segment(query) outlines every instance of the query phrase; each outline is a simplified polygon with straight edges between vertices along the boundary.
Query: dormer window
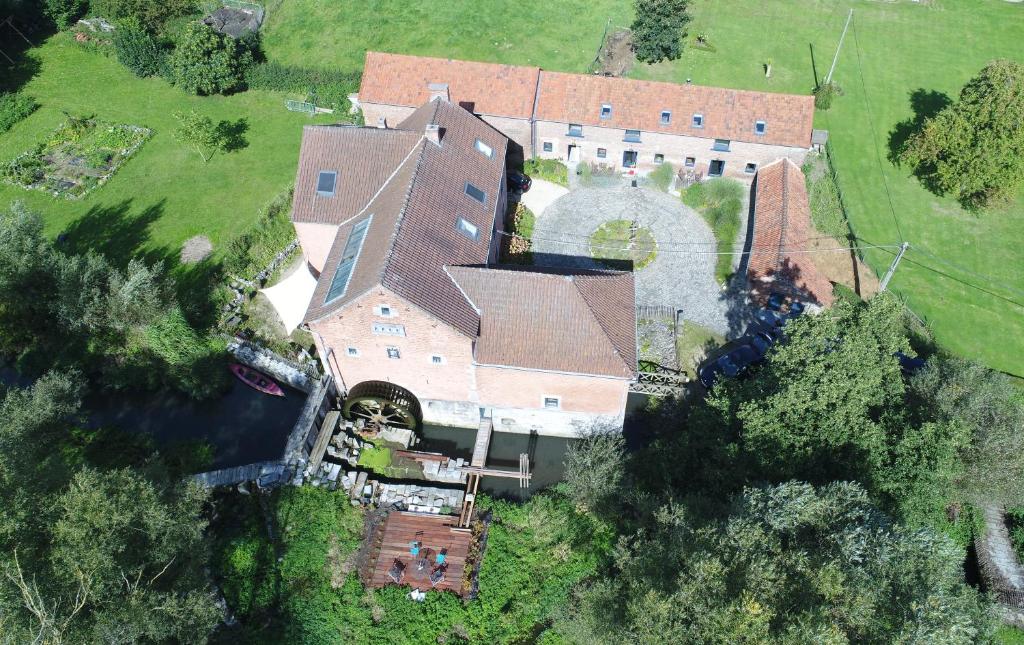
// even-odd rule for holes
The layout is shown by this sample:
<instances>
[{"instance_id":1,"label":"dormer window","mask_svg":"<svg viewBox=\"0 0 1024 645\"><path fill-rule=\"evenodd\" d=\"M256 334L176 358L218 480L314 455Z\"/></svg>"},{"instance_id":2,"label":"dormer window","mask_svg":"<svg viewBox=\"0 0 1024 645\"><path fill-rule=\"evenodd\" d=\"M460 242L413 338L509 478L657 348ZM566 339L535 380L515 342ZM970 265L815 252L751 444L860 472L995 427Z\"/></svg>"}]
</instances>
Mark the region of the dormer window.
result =
<instances>
[{"instance_id":1,"label":"dormer window","mask_svg":"<svg viewBox=\"0 0 1024 645\"><path fill-rule=\"evenodd\" d=\"M600 112L600 119L609 119L612 114L612 108L611 104L605 103L601 105Z\"/></svg>"},{"instance_id":2,"label":"dormer window","mask_svg":"<svg viewBox=\"0 0 1024 645\"><path fill-rule=\"evenodd\" d=\"M760 120L755 122L755 134L760 135L764 135L766 131L766 121Z\"/></svg>"},{"instance_id":3,"label":"dormer window","mask_svg":"<svg viewBox=\"0 0 1024 645\"><path fill-rule=\"evenodd\" d=\"M318 196L330 197L334 196L335 192L337 172L335 171L320 171L318 175L316 191Z\"/></svg>"},{"instance_id":4,"label":"dormer window","mask_svg":"<svg viewBox=\"0 0 1024 645\"><path fill-rule=\"evenodd\" d=\"M702 114L694 114L692 118L692 127L697 128L703 128L703 122L704 118Z\"/></svg>"},{"instance_id":5,"label":"dormer window","mask_svg":"<svg viewBox=\"0 0 1024 645\"><path fill-rule=\"evenodd\" d=\"M660 125L670 125L671 121L672 112L664 109L660 114Z\"/></svg>"},{"instance_id":6,"label":"dormer window","mask_svg":"<svg viewBox=\"0 0 1024 645\"><path fill-rule=\"evenodd\" d=\"M479 239L479 232L478 227L462 217L458 217L456 227L459 233L460 233L469 239L475 241Z\"/></svg>"},{"instance_id":7,"label":"dormer window","mask_svg":"<svg viewBox=\"0 0 1024 645\"><path fill-rule=\"evenodd\" d=\"M469 196L473 199L483 204L486 202L486 194L484 191L472 184L467 182L465 186L465 194Z\"/></svg>"},{"instance_id":8,"label":"dormer window","mask_svg":"<svg viewBox=\"0 0 1024 645\"><path fill-rule=\"evenodd\" d=\"M488 158L492 158L494 153L493 152L493 148L484 142L479 139L476 139L475 144L475 149Z\"/></svg>"}]
</instances>

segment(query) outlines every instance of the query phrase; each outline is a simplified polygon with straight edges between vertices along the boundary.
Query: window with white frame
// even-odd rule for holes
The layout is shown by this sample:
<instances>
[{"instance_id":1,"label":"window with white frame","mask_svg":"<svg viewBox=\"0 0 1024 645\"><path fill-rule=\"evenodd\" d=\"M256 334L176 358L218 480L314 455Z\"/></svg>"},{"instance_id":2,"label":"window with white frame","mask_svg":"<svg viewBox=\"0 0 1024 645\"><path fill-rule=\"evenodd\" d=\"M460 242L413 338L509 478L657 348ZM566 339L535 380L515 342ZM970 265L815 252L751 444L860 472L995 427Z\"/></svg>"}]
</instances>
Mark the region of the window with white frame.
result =
<instances>
[{"instance_id":1,"label":"window with white frame","mask_svg":"<svg viewBox=\"0 0 1024 645\"><path fill-rule=\"evenodd\" d=\"M671 122L672 113L668 110L663 110L660 114L660 125L669 125Z\"/></svg>"},{"instance_id":2,"label":"window with white frame","mask_svg":"<svg viewBox=\"0 0 1024 645\"><path fill-rule=\"evenodd\" d=\"M459 233L475 242L479 237L479 231L478 227L462 217L458 217L456 227Z\"/></svg>"},{"instance_id":3,"label":"window with white frame","mask_svg":"<svg viewBox=\"0 0 1024 645\"><path fill-rule=\"evenodd\" d=\"M465 194L482 204L486 203L486 192L471 183L467 182L465 186Z\"/></svg>"},{"instance_id":4,"label":"window with white frame","mask_svg":"<svg viewBox=\"0 0 1024 645\"><path fill-rule=\"evenodd\" d=\"M492 158L494 153L493 148L481 140L476 138L475 145L476 150L488 158Z\"/></svg>"},{"instance_id":5,"label":"window with white frame","mask_svg":"<svg viewBox=\"0 0 1024 645\"><path fill-rule=\"evenodd\" d=\"M755 134L760 135L764 135L766 131L766 122L762 120L755 121Z\"/></svg>"},{"instance_id":6,"label":"window with white frame","mask_svg":"<svg viewBox=\"0 0 1024 645\"><path fill-rule=\"evenodd\" d=\"M664 155L660 153L656 153L654 156L654 162L657 166L658 165L662 164L664 161Z\"/></svg>"},{"instance_id":7,"label":"window with white frame","mask_svg":"<svg viewBox=\"0 0 1024 645\"><path fill-rule=\"evenodd\" d=\"M390 305L380 305L374 307L374 314L381 317L388 318L392 317L395 315L394 311Z\"/></svg>"},{"instance_id":8,"label":"window with white frame","mask_svg":"<svg viewBox=\"0 0 1024 645\"><path fill-rule=\"evenodd\" d=\"M692 127L697 128L702 128L704 121L704 116L699 113L695 113L692 118Z\"/></svg>"},{"instance_id":9,"label":"window with white frame","mask_svg":"<svg viewBox=\"0 0 1024 645\"><path fill-rule=\"evenodd\" d=\"M754 174L757 169L757 164L754 162L747 162L745 166L745 173L750 174Z\"/></svg>"},{"instance_id":10,"label":"window with white frame","mask_svg":"<svg viewBox=\"0 0 1024 645\"><path fill-rule=\"evenodd\" d=\"M603 159L607 157L607 149L605 148L597 148L597 158L599 158Z\"/></svg>"},{"instance_id":11,"label":"window with white frame","mask_svg":"<svg viewBox=\"0 0 1024 645\"><path fill-rule=\"evenodd\" d=\"M357 357L359 356L359 352L357 348L353 347L347 347L346 352L347 356L353 357Z\"/></svg>"},{"instance_id":12,"label":"window with white frame","mask_svg":"<svg viewBox=\"0 0 1024 645\"><path fill-rule=\"evenodd\" d=\"M553 142L549 141L544 141L542 145L542 148L544 152L553 152Z\"/></svg>"},{"instance_id":13,"label":"window with white frame","mask_svg":"<svg viewBox=\"0 0 1024 645\"><path fill-rule=\"evenodd\" d=\"M611 104L605 103L601 105L600 114L600 119L609 119L612 114L612 108Z\"/></svg>"},{"instance_id":14,"label":"window with white frame","mask_svg":"<svg viewBox=\"0 0 1024 645\"><path fill-rule=\"evenodd\" d=\"M386 348L387 356L390 359L400 359L400 352L398 348L393 346Z\"/></svg>"},{"instance_id":15,"label":"window with white frame","mask_svg":"<svg viewBox=\"0 0 1024 645\"><path fill-rule=\"evenodd\" d=\"M430 355L430 363L433 365L443 365L445 362L444 357L440 355Z\"/></svg>"},{"instance_id":16,"label":"window with white frame","mask_svg":"<svg viewBox=\"0 0 1024 645\"><path fill-rule=\"evenodd\" d=\"M685 158L685 162L684 162L686 167L695 167L696 160L695 157L689 156Z\"/></svg>"},{"instance_id":17,"label":"window with white frame","mask_svg":"<svg viewBox=\"0 0 1024 645\"><path fill-rule=\"evenodd\" d=\"M582 124L569 124L568 127L567 136L574 137L583 137Z\"/></svg>"},{"instance_id":18,"label":"window with white frame","mask_svg":"<svg viewBox=\"0 0 1024 645\"><path fill-rule=\"evenodd\" d=\"M641 142L641 130L631 130L627 129L625 132L624 141L629 142Z\"/></svg>"},{"instance_id":19,"label":"window with white frame","mask_svg":"<svg viewBox=\"0 0 1024 645\"><path fill-rule=\"evenodd\" d=\"M543 396L543 407L546 409L560 409L560 397L554 396Z\"/></svg>"},{"instance_id":20,"label":"window with white frame","mask_svg":"<svg viewBox=\"0 0 1024 645\"><path fill-rule=\"evenodd\" d=\"M713 150L718 151L723 151L727 152L730 148L730 140L719 139L715 139L713 146Z\"/></svg>"}]
</instances>

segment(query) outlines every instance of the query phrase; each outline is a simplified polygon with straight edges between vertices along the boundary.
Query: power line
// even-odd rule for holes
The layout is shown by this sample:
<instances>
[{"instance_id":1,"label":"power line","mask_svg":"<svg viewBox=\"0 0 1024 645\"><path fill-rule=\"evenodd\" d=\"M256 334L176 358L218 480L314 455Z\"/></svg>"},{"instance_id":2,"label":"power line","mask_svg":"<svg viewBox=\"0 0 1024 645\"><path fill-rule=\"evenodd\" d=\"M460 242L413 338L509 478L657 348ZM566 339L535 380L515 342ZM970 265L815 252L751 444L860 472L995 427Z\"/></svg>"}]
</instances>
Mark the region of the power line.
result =
<instances>
[{"instance_id":1,"label":"power line","mask_svg":"<svg viewBox=\"0 0 1024 645\"><path fill-rule=\"evenodd\" d=\"M1024 291L1012 285L1006 283L994 277L979 273L947 260L922 248L917 245L915 245L909 250L919 252L939 263L977 278L986 282L991 286L1005 289L1017 295L1024 297ZM925 268L930 268L920 263L916 264Z\"/></svg>"},{"instance_id":2,"label":"power line","mask_svg":"<svg viewBox=\"0 0 1024 645\"><path fill-rule=\"evenodd\" d=\"M677 247L688 246L718 246L718 241L673 241L664 245ZM549 241L553 240L576 239L589 241L592 235L569 233L559 234L559 238L546 238L534 236L528 239L548 240ZM829 239L835 240L835 236L819 235L821 236L810 237L794 241L798 243ZM763 245L751 247L754 248L777 248L777 245ZM516 236L526 238L524 236L502 231L501 233L507 236Z\"/></svg>"},{"instance_id":3,"label":"power line","mask_svg":"<svg viewBox=\"0 0 1024 645\"><path fill-rule=\"evenodd\" d=\"M895 210L885 174L878 142L877 132L864 77L856 25L854 20L853 25L853 35L858 65L858 73L862 88L862 92L871 130L876 159L890 211L894 221L897 233L901 242L905 241Z\"/></svg>"}]
</instances>

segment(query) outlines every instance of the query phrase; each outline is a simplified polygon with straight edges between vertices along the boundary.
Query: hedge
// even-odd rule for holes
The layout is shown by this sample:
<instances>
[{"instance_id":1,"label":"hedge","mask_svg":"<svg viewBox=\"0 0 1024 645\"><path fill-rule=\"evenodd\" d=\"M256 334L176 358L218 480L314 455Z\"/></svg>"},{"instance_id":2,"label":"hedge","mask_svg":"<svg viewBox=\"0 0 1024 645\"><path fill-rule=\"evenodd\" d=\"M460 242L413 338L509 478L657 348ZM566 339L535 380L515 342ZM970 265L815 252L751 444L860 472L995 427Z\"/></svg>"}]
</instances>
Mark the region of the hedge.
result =
<instances>
[{"instance_id":1,"label":"hedge","mask_svg":"<svg viewBox=\"0 0 1024 645\"><path fill-rule=\"evenodd\" d=\"M249 88L256 89L307 94L313 91L316 95L318 105L331 108L342 113L347 113L350 106L348 94L357 92L361 79L361 73L293 66L268 61L251 67L246 72L245 80Z\"/></svg>"}]
</instances>

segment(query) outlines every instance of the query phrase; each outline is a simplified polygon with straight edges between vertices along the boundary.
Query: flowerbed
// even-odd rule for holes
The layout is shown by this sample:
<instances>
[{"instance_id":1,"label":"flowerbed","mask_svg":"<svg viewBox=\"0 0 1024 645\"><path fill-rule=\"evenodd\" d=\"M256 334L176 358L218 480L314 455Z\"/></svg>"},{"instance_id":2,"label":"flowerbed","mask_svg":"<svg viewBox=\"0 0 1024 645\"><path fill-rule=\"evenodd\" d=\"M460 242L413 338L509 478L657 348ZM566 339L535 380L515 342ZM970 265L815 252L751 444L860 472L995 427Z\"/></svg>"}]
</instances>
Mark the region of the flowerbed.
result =
<instances>
[{"instance_id":1,"label":"flowerbed","mask_svg":"<svg viewBox=\"0 0 1024 645\"><path fill-rule=\"evenodd\" d=\"M149 129L131 125L115 124L89 119L71 117L44 141L31 150L20 155L0 169L0 173L5 181L29 189L41 190L66 199L77 199L106 182L114 173L145 141L152 134Z\"/></svg>"}]
</instances>

